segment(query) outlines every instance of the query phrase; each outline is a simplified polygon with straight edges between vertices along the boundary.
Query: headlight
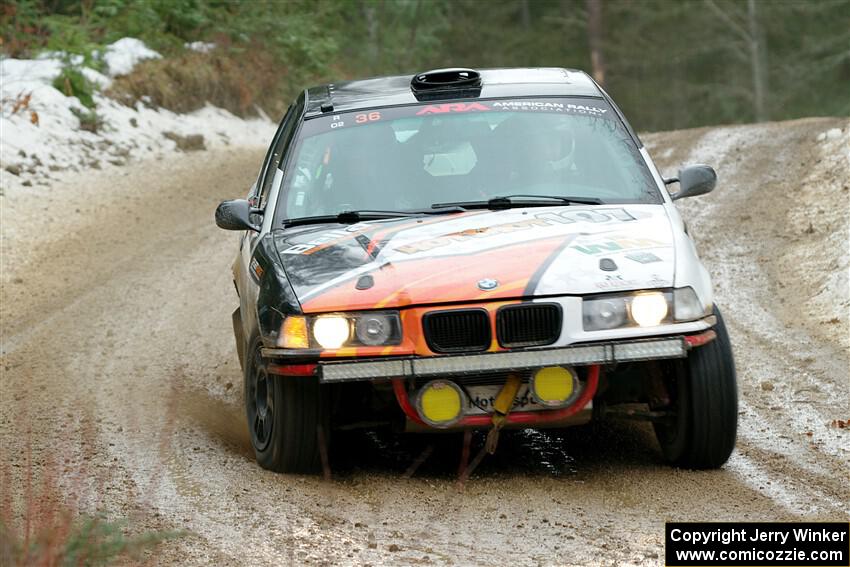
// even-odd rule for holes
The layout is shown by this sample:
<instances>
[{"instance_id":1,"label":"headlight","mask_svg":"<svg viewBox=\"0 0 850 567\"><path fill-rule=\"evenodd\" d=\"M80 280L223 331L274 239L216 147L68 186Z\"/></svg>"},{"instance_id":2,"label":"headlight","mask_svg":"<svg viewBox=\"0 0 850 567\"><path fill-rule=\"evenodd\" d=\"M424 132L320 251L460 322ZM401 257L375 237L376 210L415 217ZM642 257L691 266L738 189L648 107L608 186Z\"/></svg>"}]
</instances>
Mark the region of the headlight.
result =
<instances>
[{"instance_id":1,"label":"headlight","mask_svg":"<svg viewBox=\"0 0 850 567\"><path fill-rule=\"evenodd\" d=\"M338 349L344 347L373 346L387 346L400 344L402 336L400 317L398 311L383 311L379 312L349 313L338 313L314 316L293 315L285 317L277 343L279 347L296 349L307 348Z\"/></svg>"},{"instance_id":2,"label":"headlight","mask_svg":"<svg viewBox=\"0 0 850 567\"><path fill-rule=\"evenodd\" d=\"M363 344L369 346L374 346L386 344L391 337L393 332L393 325L394 321L391 315L383 314L376 314L372 315L363 315L357 318L355 326L355 333L358 340Z\"/></svg>"},{"instance_id":3,"label":"headlight","mask_svg":"<svg viewBox=\"0 0 850 567\"><path fill-rule=\"evenodd\" d=\"M650 327L700 319L708 314L705 310L696 293L691 287L668 290L651 290L617 294L608 294L585 298L582 303L583 317L583 327L585 331L593 331L632 327Z\"/></svg>"},{"instance_id":4,"label":"headlight","mask_svg":"<svg viewBox=\"0 0 850 567\"><path fill-rule=\"evenodd\" d=\"M316 319L313 325L313 336L321 347L328 349L336 349L342 347L350 337L350 322L348 318L337 316L323 316Z\"/></svg>"},{"instance_id":5,"label":"headlight","mask_svg":"<svg viewBox=\"0 0 850 567\"><path fill-rule=\"evenodd\" d=\"M662 292L646 292L637 294L632 298L630 309L632 319L641 327L649 327L659 325L664 319L668 313L668 300Z\"/></svg>"},{"instance_id":6,"label":"headlight","mask_svg":"<svg viewBox=\"0 0 850 567\"><path fill-rule=\"evenodd\" d=\"M588 300L583 301L583 322L585 330L600 330L611 329L623 326L628 323L627 316L626 297L611 297Z\"/></svg>"}]
</instances>

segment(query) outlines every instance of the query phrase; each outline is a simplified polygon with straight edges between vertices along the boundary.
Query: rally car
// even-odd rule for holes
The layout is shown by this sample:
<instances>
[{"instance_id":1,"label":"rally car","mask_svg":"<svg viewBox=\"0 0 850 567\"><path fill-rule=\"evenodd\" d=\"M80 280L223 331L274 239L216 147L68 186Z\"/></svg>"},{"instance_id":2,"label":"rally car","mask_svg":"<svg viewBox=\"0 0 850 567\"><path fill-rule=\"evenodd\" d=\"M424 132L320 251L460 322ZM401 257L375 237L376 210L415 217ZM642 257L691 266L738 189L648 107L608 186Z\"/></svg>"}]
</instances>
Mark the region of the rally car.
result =
<instances>
[{"instance_id":1,"label":"rally car","mask_svg":"<svg viewBox=\"0 0 850 567\"><path fill-rule=\"evenodd\" d=\"M283 472L309 472L325 461L338 428L391 426L409 432L486 429L491 450L501 428L563 427L616 416L652 421L665 460L686 468L719 468L735 445L737 418L736 376L730 342L708 278L673 200L711 192L717 180L713 169L702 164L685 167L676 178L662 178L641 141L607 93L584 72L557 68L479 70L449 69L331 84L304 90L285 114L247 199L223 201L215 212L218 227L242 232L233 272L239 304L232 317L238 355L244 372L245 410L256 459L262 467Z\"/></svg>"}]
</instances>

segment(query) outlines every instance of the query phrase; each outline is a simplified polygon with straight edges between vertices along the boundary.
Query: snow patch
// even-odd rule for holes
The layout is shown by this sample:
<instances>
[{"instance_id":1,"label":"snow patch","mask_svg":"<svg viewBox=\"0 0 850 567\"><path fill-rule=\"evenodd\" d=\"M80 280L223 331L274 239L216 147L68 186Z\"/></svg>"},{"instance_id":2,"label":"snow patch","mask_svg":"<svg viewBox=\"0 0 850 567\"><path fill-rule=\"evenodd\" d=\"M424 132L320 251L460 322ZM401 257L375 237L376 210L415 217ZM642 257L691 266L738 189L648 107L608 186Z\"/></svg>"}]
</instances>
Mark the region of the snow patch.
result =
<instances>
[{"instance_id":1,"label":"snow patch","mask_svg":"<svg viewBox=\"0 0 850 567\"><path fill-rule=\"evenodd\" d=\"M137 63L147 59L158 59L162 57L159 53L148 48L140 39L126 37L119 40L108 46L103 54L103 59L107 66L109 75L113 77L130 73Z\"/></svg>"},{"instance_id":2,"label":"snow patch","mask_svg":"<svg viewBox=\"0 0 850 567\"><path fill-rule=\"evenodd\" d=\"M60 73L64 63L59 59L46 59L41 58L33 60L0 59L0 78L2 82L1 86L4 92L18 88L27 88L33 85L39 86L45 83L50 84Z\"/></svg>"},{"instance_id":3,"label":"snow patch","mask_svg":"<svg viewBox=\"0 0 850 567\"><path fill-rule=\"evenodd\" d=\"M216 48L216 44L211 42L195 41L196 42L186 43L183 46L187 49L198 52L203 53L207 53L211 51Z\"/></svg>"},{"instance_id":4,"label":"snow patch","mask_svg":"<svg viewBox=\"0 0 850 567\"><path fill-rule=\"evenodd\" d=\"M55 53L32 60L4 59L0 61L0 177L0 191L34 184L45 185L60 171L120 166L130 161L176 152L178 138L203 135L203 147L213 149L225 146L265 146L274 134L274 124L264 115L255 119L242 119L225 110L209 105L191 114L179 114L139 103L133 109L96 92L93 96L100 125L90 131L81 129L80 116L90 113L76 97L69 97L51 85L66 63L74 59L63 53ZM140 60L160 56L135 38L124 38L108 46L103 55L111 76L129 72ZM89 81L106 89L112 78L87 67L78 67Z\"/></svg>"},{"instance_id":5,"label":"snow patch","mask_svg":"<svg viewBox=\"0 0 850 567\"><path fill-rule=\"evenodd\" d=\"M88 67L81 67L80 70L82 74L87 80L95 85L100 89L105 89L109 87L112 81L108 76L104 75L97 71Z\"/></svg>"}]
</instances>

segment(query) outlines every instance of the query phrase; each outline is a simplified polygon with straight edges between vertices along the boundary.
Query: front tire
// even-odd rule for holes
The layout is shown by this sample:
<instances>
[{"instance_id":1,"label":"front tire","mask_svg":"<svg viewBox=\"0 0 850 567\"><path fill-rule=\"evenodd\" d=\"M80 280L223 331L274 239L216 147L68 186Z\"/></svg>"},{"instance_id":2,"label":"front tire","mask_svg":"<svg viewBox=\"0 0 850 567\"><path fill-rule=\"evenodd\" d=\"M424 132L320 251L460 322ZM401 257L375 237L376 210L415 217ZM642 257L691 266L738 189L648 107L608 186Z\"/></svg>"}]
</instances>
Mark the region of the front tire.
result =
<instances>
[{"instance_id":1,"label":"front tire","mask_svg":"<svg viewBox=\"0 0 850 567\"><path fill-rule=\"evenodd\" d=\"M283 377L268 373L266 364L260 353L261 343L256 338L251 346L244 374L246 416L257 463L266 469L284 473L313 473L321 469L320 441L329 444L329 432L327 415L322 388L316 377Z\"/></svg>"},{"instance_id":2,"label":"front tire","mask_svg":"<svg viewBox=\"0 0 850 567\"><path fill-rule=\"evenodd\" d=\"M714 313L718 321L714 328L716 339L691 351L676 381L676 423L665 425L656 424L655 431L666 460L677 466L690 469L715 469L721 467L728 459L734 449L737 431L738 399L736 373L730 340L720 310L715 306Z\"/></svg>"}]
</instances>

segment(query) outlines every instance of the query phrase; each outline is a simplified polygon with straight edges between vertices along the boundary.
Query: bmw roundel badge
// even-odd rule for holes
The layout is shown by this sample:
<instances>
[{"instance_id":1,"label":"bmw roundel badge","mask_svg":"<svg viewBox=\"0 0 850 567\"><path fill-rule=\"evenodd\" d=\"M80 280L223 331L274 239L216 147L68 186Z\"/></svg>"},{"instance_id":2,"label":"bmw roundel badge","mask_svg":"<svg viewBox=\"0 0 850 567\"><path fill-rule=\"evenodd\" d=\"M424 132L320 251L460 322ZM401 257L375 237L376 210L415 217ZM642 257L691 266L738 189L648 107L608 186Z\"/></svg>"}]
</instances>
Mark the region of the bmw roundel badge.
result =
<instances>
[{"instance_id":1,"label":"bmw roundel badge","mask_svg":"<svg viewBox=\"0 0 850 567\"><path fill-rule=\"evenodd\" d=\"M477 284L480 289L486 291L493 290L499 285L497 280L493 279L482 279Z\"/></svg>"}]
</instances>

